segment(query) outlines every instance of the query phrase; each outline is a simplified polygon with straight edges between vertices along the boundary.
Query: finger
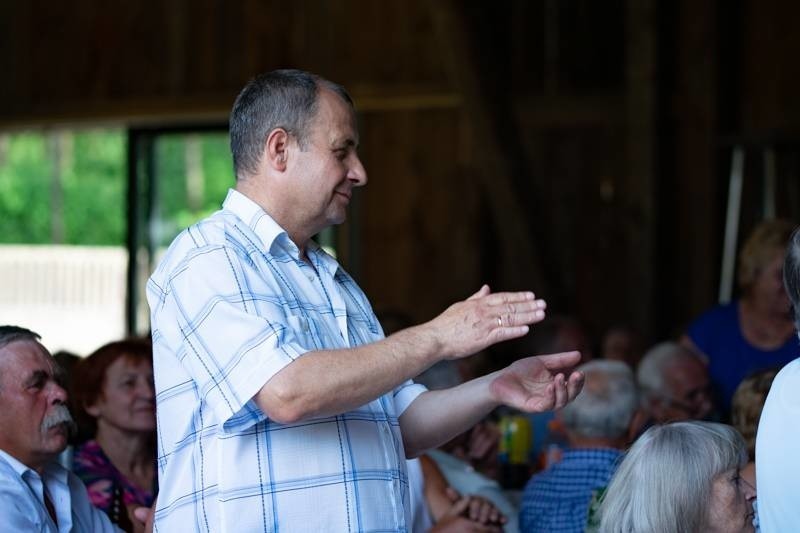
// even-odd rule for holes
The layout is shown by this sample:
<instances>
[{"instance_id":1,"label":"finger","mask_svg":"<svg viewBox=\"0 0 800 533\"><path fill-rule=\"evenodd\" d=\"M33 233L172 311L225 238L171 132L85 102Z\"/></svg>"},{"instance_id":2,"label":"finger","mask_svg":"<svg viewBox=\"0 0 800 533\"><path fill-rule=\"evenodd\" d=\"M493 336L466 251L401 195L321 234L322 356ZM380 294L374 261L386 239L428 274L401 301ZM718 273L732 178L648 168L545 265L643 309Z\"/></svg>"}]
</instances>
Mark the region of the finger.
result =
<instances>
[{"instance_id":1,"label":"finger","mask_svg":"<svg viewBox=\"0 0 800 533\"><path fill-rule=\"evenodd\" d=\"M470 296L467 300L472 300L476 299L481 298L490 294L490 289L488 285L484 284L477 292Z\"/></svg>"},{"instance_id":2,"label":"finger","mask_svg":"<svg viewBox=\"0 0 800 533\"><path fill-rule=\"evenodd\" d=\"M470 497L469 512L468 517L472 520L477 521L480 513L480 500L474 497Z\"/></svg>"},{"instance_id":3,"label":"finger","mask_svg":"<svg viewBox=\"0 0 800 533\"><path fill-rule=\"evenodd\" d=\"M145 507L136 507L133 511L133 515L137 520L143 524L146 522L152 511L151 508Z\"/></svg>"},{"instance_id":4,"label":"finger","mask_svg":"<svg viewBox=\"0 0 800 533\"><path fill-rule=\"evenodd\" d=\"M520 326L499 328L497 327L489 333L492 344L520 337L526 335L529 331L529 326L525 325Z\"/></svg>"},{"instance_id":5,"label":"finger","mask_svg":"<svg viewBox=\"0 0 800 533\"><path fill-rule=\"evenodd\" d=\"M567 389L567 385L563 374L560 373L555 376L554 380L555 398L555 402L554 409L559 409L565 405L566 405L568 396Z\"/></svg>"},{"instance_id":6,"label":"finger","mask_svg":"<svg viewBox=\"0 0 800 533\"><path fill-rule=\"evenodd\" d=\"M492 504L490 502L483 500L480 509L479 521L484 524L489 523L491 514L492 514L493 508Z\"/></svg>"},{"instance_id":7,"label":"finger","mask_svg":"<svg viewBox=\"0 0 800 533\"><path fill-rule=\"evenodd\" d=\"M453 503L457 502L461 497L459 493L454 489L453 488L448 486L445 490L445 494L449 500Z\"/></svg>"},{"instance_id":8,"label":"finger","mask_svg":"<svg viewBox=\"0 0 800 533\"><path fill-rule=\"evenodd\" d=\"M568 402L574 400L581 391L585 381L585 376L582 372L576 371L571 374L567 384Z\"/></svg>"},{"instance_id":9,"label":"finger","mask_svg":"<svg viewBox=\"0 0 800 533\"><path fill-rule=\"evenodd\" d=\"M504 306L509 303L514 304L537 301L534 293L530 291L522 291L520 292L504 292L487 294L486 301L490 306ZM543 300L538 300L539 302L543 302Z\"/></svg>"},{"instance_id":10,"label":"finger","mask_svg":"<svg viewBox=\"0 0 800 533\"><path fill-rule=\"evenodd\" d=\"M464 515L468 508L470 503L470 497L464 497L456 501L446 513L447 516L460 516Z\"/></svg>"},{"instance_id":11,"label":"finger","mask_svg":"<svg viewBox=\"0 0 800 533\"><path fill-rule=\"evenodd\" d=\"M564 352L552 354L547 354L538 356L541 363L550 370L556 370L573 367L579 363L581 356L580 352L576 351L571 351L569 352Z\"/></svg>"},{"instance_id":12,"label":"finger","mask_svg":"<svg viewBox=\"0 0 800 533\"><path fill-rule=\"evenodd\" d=\"M512 327L526 324L532 324L540 322L545 318L545 311L540 309L535 309L528 311L518 311L512 314L506 313L499 313L495 319L497 327ZM498 322L497 318L501 318Z\"/></svg>"}]
</instances>

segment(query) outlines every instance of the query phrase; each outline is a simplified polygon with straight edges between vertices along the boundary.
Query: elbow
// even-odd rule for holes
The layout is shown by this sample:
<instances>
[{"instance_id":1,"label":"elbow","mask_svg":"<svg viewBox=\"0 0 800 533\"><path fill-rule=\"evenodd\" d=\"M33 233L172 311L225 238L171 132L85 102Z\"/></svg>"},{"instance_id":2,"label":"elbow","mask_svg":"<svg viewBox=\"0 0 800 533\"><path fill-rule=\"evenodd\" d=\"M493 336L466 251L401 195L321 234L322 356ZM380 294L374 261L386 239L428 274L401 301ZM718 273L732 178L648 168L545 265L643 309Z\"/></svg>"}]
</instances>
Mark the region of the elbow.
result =
<instances>
[{"instance_id":1,"label":"elbow","mask_svg":"<svg viewBox=\"0 0 800 533\"><path fill-rule=\"evenodd\" d=\"M281 387L277 384L271 384L269 383L260 390L255 399L258 406L266 415L269 419L282 424L290 424L299 422L311 416L309 410L303 407L303 403L296 393Z\"/></svg>"}]
</instances>

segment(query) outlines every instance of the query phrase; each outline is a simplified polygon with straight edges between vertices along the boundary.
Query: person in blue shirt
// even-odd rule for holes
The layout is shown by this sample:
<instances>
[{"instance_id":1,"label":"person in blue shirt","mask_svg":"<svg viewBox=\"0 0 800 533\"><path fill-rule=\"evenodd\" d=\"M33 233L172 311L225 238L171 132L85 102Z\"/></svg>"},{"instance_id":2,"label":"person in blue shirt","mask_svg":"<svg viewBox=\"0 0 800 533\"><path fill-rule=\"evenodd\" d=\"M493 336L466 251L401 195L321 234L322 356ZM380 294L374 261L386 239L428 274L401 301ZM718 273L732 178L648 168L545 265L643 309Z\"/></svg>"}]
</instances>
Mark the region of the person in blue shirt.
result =
<instances>
[{"instance_id":1,"label":"person in blue shirt","mask_svg":"<svg viewBox=\"0 0 800 533\"><path fill-rule=\"evenodd\" d=\"M622 452L629 441L639 403L633 372L621 361L594 360L577 368L584 373L586 381L583 392L571 403L556 414L566 430L569 446L564 452L562 459L542 472L533 476L525 487L520 514L520 528L521 532L583 533L587 523L590 503L600 495L610 481Z\"/></svg>"},{"instance_id":2,"label":"person in blue shirt","mask_svg":"<svg viewBox=\"0 0 800 533\"><path fill-rule=\"evenodd\" d=\"M684 342L706 358L718 405L723 415L727 416L735 389L745 377L759 370L775 367L781 367L800 355L800 350L795 339L788 298L783 286L782 275L784 251L793 227L789 221L771 220L758 225L739 252L738 279L742 297L705 312L689 326Z\"/></svg>"}]
</instances>

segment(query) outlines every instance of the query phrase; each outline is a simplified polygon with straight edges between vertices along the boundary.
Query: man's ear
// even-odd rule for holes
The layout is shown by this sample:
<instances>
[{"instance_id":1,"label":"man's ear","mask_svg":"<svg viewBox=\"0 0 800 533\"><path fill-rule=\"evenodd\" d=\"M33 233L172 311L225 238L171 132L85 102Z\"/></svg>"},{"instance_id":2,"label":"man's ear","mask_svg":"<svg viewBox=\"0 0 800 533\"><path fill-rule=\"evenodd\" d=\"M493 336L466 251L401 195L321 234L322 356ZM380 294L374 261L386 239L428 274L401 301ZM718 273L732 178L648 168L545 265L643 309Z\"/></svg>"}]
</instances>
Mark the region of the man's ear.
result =
<instances>
[{"instance_id":1,"label":"man's ear","mask_svg":"<svg viewBox=\"0 0 800 533\"><path fill-rule=\"evenodd\" d=\"M282 172L286 169L289 149L291 138L287 131L282 128L275 128L269 134L266 139L264 147L264 152L262 156L263 161L270 167L278 171Z\"/></svg>"},{"instance_id":2,"label":"man's ear","mask_svg":"<svg viewBox=\"0 0 800 533\"><path fill-rule=\"evenodd\" d=\"M91 416L95 418L99 417L100 413L100 410L97 405L97 401L92 405L88 405L84 404L84 410Z\"/></svg>"}]
</instances>

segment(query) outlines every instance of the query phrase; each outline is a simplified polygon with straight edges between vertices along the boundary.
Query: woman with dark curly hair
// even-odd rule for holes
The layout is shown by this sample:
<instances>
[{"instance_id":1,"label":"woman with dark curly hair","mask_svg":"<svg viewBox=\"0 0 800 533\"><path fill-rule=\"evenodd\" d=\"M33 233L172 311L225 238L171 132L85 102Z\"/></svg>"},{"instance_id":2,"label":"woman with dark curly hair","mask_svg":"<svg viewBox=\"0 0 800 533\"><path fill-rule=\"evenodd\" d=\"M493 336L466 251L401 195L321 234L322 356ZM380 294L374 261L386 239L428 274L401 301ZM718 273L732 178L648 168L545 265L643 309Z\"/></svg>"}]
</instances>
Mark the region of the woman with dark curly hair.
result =
<instances>
[{"instance_id":1,"label":"woman with dark curly hair","mask_svg":"<svg viewBox=\"0 0 800 533\"><path fill-rule=\"evenodd\" d=\"M156 489L155 452L155 430L156 424L151 345L147 340L131 339L106 344L78 364L73 379L73 396L74 410L79 420L93 429L93 437L76 450L73 461L73 470L85 483L92 503L107 513L114 522L127 531L132 531L130 512L135 507L152 505Z\"/></svg>"}]
</instances>

